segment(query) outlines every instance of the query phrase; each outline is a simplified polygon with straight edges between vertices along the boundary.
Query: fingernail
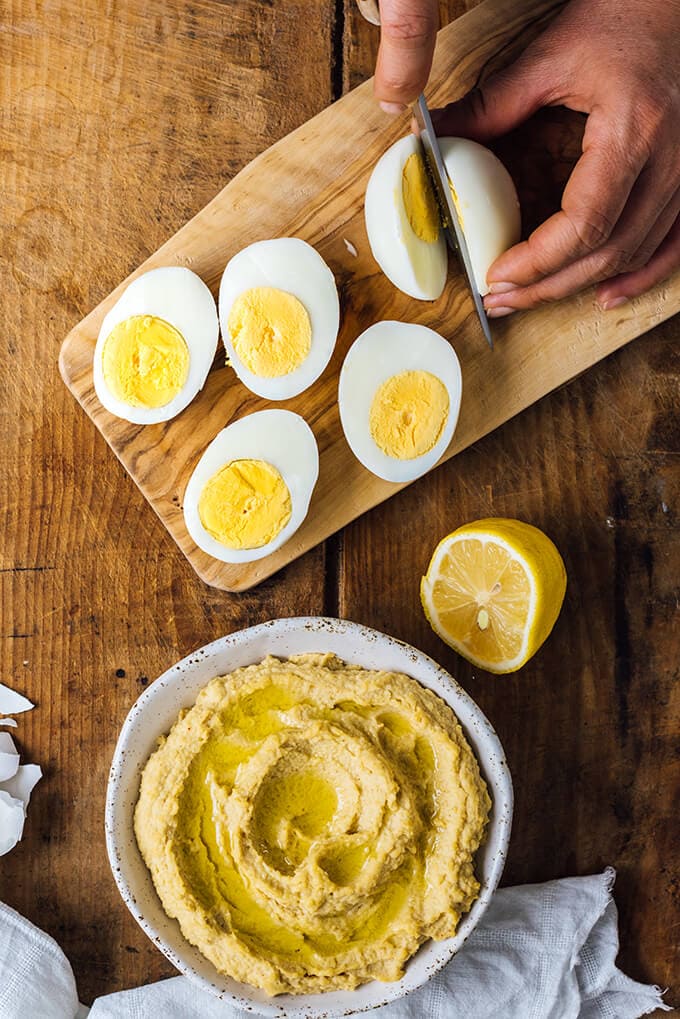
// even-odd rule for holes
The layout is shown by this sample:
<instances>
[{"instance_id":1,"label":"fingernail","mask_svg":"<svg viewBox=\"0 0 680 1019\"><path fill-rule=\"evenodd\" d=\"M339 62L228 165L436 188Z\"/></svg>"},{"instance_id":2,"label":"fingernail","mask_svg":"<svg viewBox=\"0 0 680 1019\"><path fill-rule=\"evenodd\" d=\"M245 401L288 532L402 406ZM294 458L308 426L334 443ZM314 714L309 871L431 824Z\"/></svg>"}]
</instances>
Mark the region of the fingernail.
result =
<instances>
[{"instance_id":1,"label":"fingernail","mask_svg":"<svg viewBox=\"0 0 680 1019\"><path fill-rule=\"evenodd\" d=\"M485 309L488 318L499 318L507 316L515 312L517 309L509 307L499 306Z\"/></svg>"},{"instance_id":2,"label":"fingernail","mask_svg":"<svg viewBox=\"0 0 680 1019\"><path fill-rule=\"evenodd\" d=\"M616 308L628 303L628 298L624 296L619 296L621 297L613 298L600 303L603 310L608 311Z\"/></svg>"},{"instance_id":3,"label":"fingernail","mask_svg":"<svg viewBox=\"0 0 680 1019\"><path fill-rule=\"evenodd\" d=\"M493 282L489 284L489 293L500 294L507 293L513 290L517 289L517 285L506 282Z\"/></svg>"},{"instance_id":4,"label":"fingernail","mask_svg":"<svg viewBox=\"0 0 680 1019\"><path fill-rule=\"evenodd\" d=\"M389 114L394 115L403 113L406 109L405 105L400 103L380 101L380 106L383 111Z\"/></svg>"}]
</instances>

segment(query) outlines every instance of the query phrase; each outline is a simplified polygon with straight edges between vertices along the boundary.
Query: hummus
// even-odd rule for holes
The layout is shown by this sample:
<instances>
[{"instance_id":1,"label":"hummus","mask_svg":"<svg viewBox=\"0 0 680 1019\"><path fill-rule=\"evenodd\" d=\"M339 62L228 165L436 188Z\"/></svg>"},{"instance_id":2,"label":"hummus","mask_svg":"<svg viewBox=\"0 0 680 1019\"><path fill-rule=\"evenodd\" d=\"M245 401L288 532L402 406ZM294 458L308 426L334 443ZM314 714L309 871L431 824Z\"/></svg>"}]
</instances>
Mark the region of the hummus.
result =
<instances>
[{"instance_id":1,"label":"hummus","mask_svg":"<svg viewBox=\"0 0 680 1019\"><path fill-rule=\"evenodd\" d=\"M345 664L333 655L301 655L282 661L272 657L209 682L192 709L182 715L144 768L135 816L135 835L166 912L178 920L183 933L221 972L273 994L351 988L372 979L394 981L402 976L404 964L424 940L450 938L480 891L472 865L488 819L490 800L476 760L452 711L441 699L405 675L367 670Z\"/></svg>"}]
</instances>

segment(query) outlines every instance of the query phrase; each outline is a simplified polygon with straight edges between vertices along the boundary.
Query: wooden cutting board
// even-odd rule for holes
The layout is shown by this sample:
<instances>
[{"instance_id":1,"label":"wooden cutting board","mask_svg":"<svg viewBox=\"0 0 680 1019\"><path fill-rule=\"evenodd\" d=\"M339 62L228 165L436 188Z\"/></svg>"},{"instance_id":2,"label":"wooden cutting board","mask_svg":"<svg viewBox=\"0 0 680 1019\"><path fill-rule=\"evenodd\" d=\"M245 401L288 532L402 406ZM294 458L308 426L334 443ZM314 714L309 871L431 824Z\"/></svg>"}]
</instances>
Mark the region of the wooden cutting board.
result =
<instances>
[{"instance_id":1,"label":"wooden cutting board","mask_svg":"<svg viewBox=\"0 0 680 1019\"><path fill-rule=\"evenodd\" d=\"M363 196L370 172L384 150L409 129L406 118L388 119L373 102L371 82L365 83L254 159L202 210L71 331L62 344L59 367L65 382L93 421L205 583L234 592L249 589L359 515L404 487L377 479L355 460L342 434L337 407L337 381L343 359L354 338L371 323L384 318L420 322L450 338L462 363L463 398L457 431L444 459L451 457L546 394L680 309L680 277L616 311L601 313L590 291L570 300L494 323L495 351L490 351L483 339L464 281L452 263L446 293L435 303L416 302L397 291L382 274L370 254L363 219ZM290 541L273 555L252 564L230 565L213 560L194 545L183 524L182 499L189 476L206 445L227 422L272 405L245 390L219 354L203 391L178 418L163 424L140 428L113 417L100 406L93 389L92 361L95 342L103 317L133 276L160 265L185 265L200 275L216 295L224 265L237 251L253 241L278 236L300 236L316 247L335 273L341 297L342 324L334 356L322 379L300 396L276 405L304 415L316 435L320 452L320 474L307 519ZM508 62L562 5L556 3L489 0L440 32L428 94L431 106L441 105L467 91L491 67Z\"/></svg>"}]
</instances>

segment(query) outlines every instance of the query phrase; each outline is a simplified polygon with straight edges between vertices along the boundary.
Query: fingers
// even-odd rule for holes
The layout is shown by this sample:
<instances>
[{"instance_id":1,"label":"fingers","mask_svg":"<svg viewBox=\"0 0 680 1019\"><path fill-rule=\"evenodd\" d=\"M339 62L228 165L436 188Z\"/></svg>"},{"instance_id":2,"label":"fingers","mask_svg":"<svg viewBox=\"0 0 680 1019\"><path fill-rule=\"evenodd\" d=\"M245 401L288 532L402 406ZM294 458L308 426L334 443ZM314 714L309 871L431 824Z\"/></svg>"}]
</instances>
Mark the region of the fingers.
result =
<instances>
[{"instance_id":1,"label":"fingers","mask_svg":"<svg viewBox=\"0 0 680 1019\"><path fill-rule=\"evenodd\" d=\"M609 239L602 247L556 272L523 287L512 284L493 284L486 303L489 311L499 308L526 309L547 301L558 300L578 292L595 283L607 280L622 273L643 268L650 260L672 227L680 211L680 191L669 194L669 189L676 187L674 177L662 166L645 168L632 191L630 199Z\"/></svg>"},{"instance_id":2,"label":"fingers","mask_svg":"<svg viewBox=\"0 0 680 1019\"><path fill-rule=\"evenodd\" d=\"M517 287L526 287L598 252L598 259L611 237L632 190L647 160L647 152L622 131L616 121L605 115L608 125L602 126L596 114L591 114L584 137L583 154L572 172L563 195L561 210L536 229L527 240L513 247L499 257L490 268L487 277L492 290L512 284ZM595 259L579 269L583 286L597 278L594 272ZM644 224L648 230L650 220L648 214Z\"/></svg>"},{"instance_id":3,"label":"fingers","mask_svg":"<svg viewBox=\"0 0 680 1019\"><path fill-rule=\"evenodd\" d=\"M680 218L678 218L663 242L649 261L646 266L638 270L620 275L600 285L597 289L596 294L598 301L605 310L610 310L643 293L665 280L680 268Z\"/></svg>"},{"instance_id":4,"label":"fingers","mask_svg":"<svg viewBox=\"0 0 680 1019\"><path fill-rule=\"evenodd\" d=\"M680 195L667 195L666 186L674 186L670 179L662 183L659 172L642 175L632 193L631 199L607 242L600 248L551 274L522 286L492 284L489 299L489 306L528 308L545 301L558 300L578 292L593 284L610 278L624 271L640 268L646 265L671 228L680 210Z\"/></svg>"},{"instance_id":5,"label":"fingers","mask_svg":"<svg viewBox=\"0 0 680 1019\"><path fill-rule=\"evenodd\" d=\"M391 114L400 112L413 102L426 85L432 61L438 25L438 0L380 0L381 36L374 83L374 92L383 109Z\"/></svg>"},{"instance_id":6,"label":"fingers","mask_svg":"<svg viewBox=\"0 0 680 1019\"><path fill-rule=\"evenodd\" d=\"M617 232L613 235L611 244L598 253L532 285L489 294L485 299L485 307L490 318L505 316L516 310L526 310L547 302L559 300L578 292L595 282L606 280L597 291L598 301L604 306L621 296L628 297L627 287L631 286L636 294L643 292L638 286L647 278L645 274L649 266L658 267L657 253L664 249L669 232L676 228L676 220L680 212L680 192L678 192L662 212L657 221L644 237L642 247L631 254L617 245ZM620 273L620 267L637 266L634 271ZM654 277L652 285L662 277ZM671 265L668 273L674 271L675 266Z\"/></svg>"}]
</instances>

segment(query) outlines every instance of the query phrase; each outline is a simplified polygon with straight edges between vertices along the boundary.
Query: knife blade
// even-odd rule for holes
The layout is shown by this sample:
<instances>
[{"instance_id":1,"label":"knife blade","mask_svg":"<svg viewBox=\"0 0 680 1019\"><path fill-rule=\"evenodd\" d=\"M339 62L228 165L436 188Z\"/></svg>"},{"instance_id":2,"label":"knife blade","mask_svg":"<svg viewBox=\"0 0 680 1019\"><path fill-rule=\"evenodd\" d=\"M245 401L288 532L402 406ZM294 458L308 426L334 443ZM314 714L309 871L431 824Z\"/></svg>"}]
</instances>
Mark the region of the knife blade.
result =
<instances>
[{"instance_id":1,"label":"knife blade","mask_svg":"<svg viewBox=\"0 0 680 1019\"><path fill-rule=\"evenodd\" d=\"M425 158L425 164L434 187L442 218L442 223L449 246L457 253L468 283L482 330L490 348L493 350L493 341L488 320L481 297L475 284L469 252L451 192L451 184L446 170L425 98L422 92L414 107L414 116L417 127L417 136L420 140Z\"/></svg>"}]
</instances>

